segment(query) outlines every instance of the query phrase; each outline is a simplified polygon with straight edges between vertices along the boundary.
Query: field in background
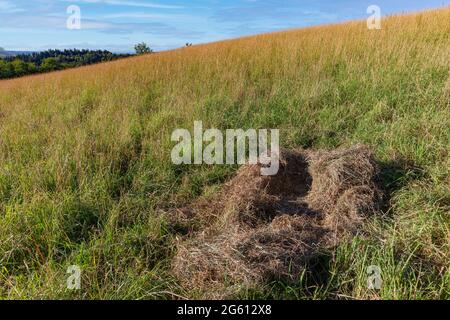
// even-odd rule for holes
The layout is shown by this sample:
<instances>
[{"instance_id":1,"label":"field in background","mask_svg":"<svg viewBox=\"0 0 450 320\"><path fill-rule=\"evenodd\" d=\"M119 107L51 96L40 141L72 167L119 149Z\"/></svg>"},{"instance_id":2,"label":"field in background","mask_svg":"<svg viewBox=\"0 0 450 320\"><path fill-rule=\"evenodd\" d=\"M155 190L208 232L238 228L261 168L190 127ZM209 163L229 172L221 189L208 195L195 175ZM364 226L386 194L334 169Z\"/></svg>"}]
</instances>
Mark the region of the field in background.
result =
<instances>
[{"instance_id":1,"label":"field in background","mask_svg":"<svg viewBox=\"0 0 450 320\"><path fill-rule=\"evenodd\" d=\"M214 192L237 168L224 166L174 166L170 159L172 131L177 128L192 128L194 120L203 120L204 128L280 128L283 148L330 148L360 143L371 145L382 170L383 187L389 196L389 204L379 216L371 219L368 227L369 237L359 237L339 246L334 255L321 262L318 275L306 275L297 283L273 282L264 287L243 289L240 298L348 298L415 299L450 298L450 272L448 268L450 245L449 217L450 203L450 8L416 14L388 18L382 21L382 30L368 30L365 21L282 32L187 48L71 70L0 82L0 298L152 299L156 298L201 297L201 292L186 292L169 272L178 234L170 230L161 213L183 206L203 194ZM66 290L67 268L71 265L82 266L82 288L78 291ZM370 265L380 265L383 283L381 291L368 290L366 268Z\"/></svg>"}]
</instances>

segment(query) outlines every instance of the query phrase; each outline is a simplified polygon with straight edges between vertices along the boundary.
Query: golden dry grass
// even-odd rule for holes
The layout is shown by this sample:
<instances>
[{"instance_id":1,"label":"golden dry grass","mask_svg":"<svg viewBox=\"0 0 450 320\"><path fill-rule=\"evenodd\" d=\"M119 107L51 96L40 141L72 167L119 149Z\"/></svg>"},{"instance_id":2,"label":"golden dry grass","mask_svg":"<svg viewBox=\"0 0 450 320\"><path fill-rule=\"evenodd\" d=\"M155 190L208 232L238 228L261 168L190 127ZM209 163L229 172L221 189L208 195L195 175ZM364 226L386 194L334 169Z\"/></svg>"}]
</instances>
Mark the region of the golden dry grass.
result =
<instances>
[{"instance_id":1,"label":"golden dry grass","mask_svg":"<svg viewBox=\"0 0 450 320\"><path fill-rule=\"evenodd\" d=\"M175 274L185 286L191 289L201 289L206 297L224 298L243 286L258 287L275 278L294 283L305 272L311 272L311 261L332 251L341 241L347 241L361 230L364 220L377 213L382 202L382 196L376 185L378 170L370 149L362 145L357 145L350 148L338 149L331 152L298 150L281 152L281 169L276 176L260 176L260 165L247 165L240 168L236 176L212 197L201 198L189 207L167 213L174 229L193 221L202 221L183 241L179 241L177 254L174 259L173 268Z\"/></svg>"}]
</instances>

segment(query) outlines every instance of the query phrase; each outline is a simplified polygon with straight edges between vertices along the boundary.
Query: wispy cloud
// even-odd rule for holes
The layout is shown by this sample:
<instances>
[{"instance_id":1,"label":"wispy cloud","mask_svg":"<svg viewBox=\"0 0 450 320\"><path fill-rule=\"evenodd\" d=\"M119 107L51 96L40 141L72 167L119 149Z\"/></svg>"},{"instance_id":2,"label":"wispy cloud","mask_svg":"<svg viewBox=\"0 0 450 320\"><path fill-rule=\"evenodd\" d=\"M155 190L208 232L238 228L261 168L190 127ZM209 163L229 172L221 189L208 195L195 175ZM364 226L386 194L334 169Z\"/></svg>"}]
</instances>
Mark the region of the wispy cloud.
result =
<instances>
[{"instance_id":1,"label":"wispy cloud","mask_svg":"<svg viewBox=\"0 0 450 320\"><path fill-rule=\"evenodd\" d=\"M12 1L4 0L0 0L0 14L13 13L21 12L25 11L24 9L19 7L14 3Z\"/></svg>"},{"instance_id":2,"label":"wispy cloud","mask_svg":"<svg viewBox=\"0 0 450 320\"><path fill-rule=\"evenodd\" d=\"M63 1L70 2L79 2L95 4L95 3L102 4L118 6L122 6L135 7L146 8L169 9L180 9L184 8L183 6L173 5L167 5L158 3L148 2L127 1L119 0L65 0Z\"/></svg>"},{"instance_id":3,"label":"wispy cloud","mask_svg":"<svg viewBox=\"0 0 450 320\"><path fill-rule=\"evenodd\" d=\"M176 19L185 18L189 17L189 16L181 14L162 14L150 13L130 12L126 12L122 13L119 13L102 15L101 18L106 19L115 19L126 18L147 19Z\"/></svg>"}]
</instances>

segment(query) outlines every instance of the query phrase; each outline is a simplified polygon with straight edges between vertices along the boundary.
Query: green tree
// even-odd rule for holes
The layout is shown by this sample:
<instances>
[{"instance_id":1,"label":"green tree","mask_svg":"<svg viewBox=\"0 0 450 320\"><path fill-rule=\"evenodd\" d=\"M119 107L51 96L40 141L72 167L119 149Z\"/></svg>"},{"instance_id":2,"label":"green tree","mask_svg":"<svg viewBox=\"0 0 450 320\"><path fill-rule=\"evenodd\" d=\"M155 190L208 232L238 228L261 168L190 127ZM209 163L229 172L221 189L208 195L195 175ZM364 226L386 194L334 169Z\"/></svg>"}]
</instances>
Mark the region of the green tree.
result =
<instances>
[{"instance_id":1,"label":"green tree","mask_svg":"<svg viewBox=\"0 0 450 320\"><path fill-rule=\"evenodd\" d=\"M58 70L60 68L60 64L56 58L50 57L43 60L41 65L40 68L41 71L46 72Z\"/></svg>"},{"instance_id":2,"label":"green tree","mask_svg":"<svg viewBox=\"0 0 450 320\"><path fill-rule=\"evenodd\" d=\"M27 65L27 71L29 74L36 73L38 69L37 68L35 64L31 62L28 62Z\"/></svg>"},{"instance_id":3,"label":"green tree","mask_svg":"<svg viewBox=\"0 0 450 320\"><path fill-rule=\"evenodd\" d=\"M12 69L11 63L8 62L1 59L0 60L0 79L3 79L12 77L14 74L13 67Z\"/></svg>"},{"instance_id":4,"label":"green tree","mask_svg":"<svg viewBox=\"0 0 450 320\"><path fill-rule=\"evenodd\" d=\"M17 59L11 63L14 72L14 76L22 76L27 74L28 72L28 65L24 61Z\"/></svg>"},{"instance_id":5,"label":"green tree","mask_svg":"<svg viewBox=\"0 0 450 320\"><path fill-rule=\"evenodd\" d=\"M135 46L135 50L138 55L151 53L154 51L145 43L143 42L136 45Z\"/></svg>"}]
</instances>

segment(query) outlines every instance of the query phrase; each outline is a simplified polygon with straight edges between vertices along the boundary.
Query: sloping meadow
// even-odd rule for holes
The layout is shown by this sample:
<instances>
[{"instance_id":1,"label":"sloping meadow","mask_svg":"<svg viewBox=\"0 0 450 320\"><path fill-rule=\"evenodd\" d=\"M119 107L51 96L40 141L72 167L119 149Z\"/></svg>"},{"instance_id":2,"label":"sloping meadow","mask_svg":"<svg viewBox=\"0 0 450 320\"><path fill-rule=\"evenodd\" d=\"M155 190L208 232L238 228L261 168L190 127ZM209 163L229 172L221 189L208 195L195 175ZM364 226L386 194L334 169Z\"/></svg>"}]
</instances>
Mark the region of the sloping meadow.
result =
<instances>
[{"instance_id":1,"label":"sloping meadow","mask_svg":"<svg viewBox=\"0 0 450 320\"><path fill-rule=\"evenodd\" d=\"M449 298L449 230L450 26L450 8L384 19L381 30L368 30L365 21L301 29L197 46L66 71L0 82L0 296L4 298L192 298L208 296L202 288L212 281L219 296L275 298ZM252 167L208 166L176 166L171 163L171 134L175 128L191 128L195 120L202 120L205 128L280 128L282 148L295 158L296 181L282 178L264 193L248 190L268 183L252 174ZM370 157L362 157L355 172L365 173L341 191L339 178L341 153L359 144L363 150L370 150ZM246 175L256 183L231 192L240 201L219 203L216 199L228 183L236 183ZM66 269L77 264L82 270L81 290L66 289ZM368 266L380 266L383 283L379 291L367 288ZM194 252L210 254L211 259L200 261L197 269L189 268ZM204 199L212 200L200 215L188 210ZM231 275L223 280L223 274L210 276L213 269ZM183 262L192 277L180 275ZM201 246L205 244L224 243L224 248ZM336 167L329 171L329 159ZM216 233L222 222L223 233Z\"/></svg>"}]
</instances>

